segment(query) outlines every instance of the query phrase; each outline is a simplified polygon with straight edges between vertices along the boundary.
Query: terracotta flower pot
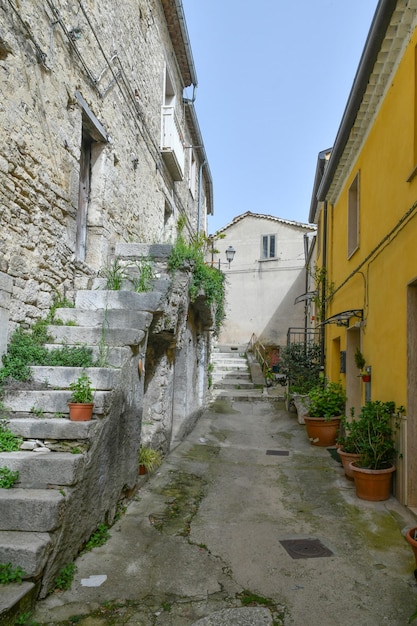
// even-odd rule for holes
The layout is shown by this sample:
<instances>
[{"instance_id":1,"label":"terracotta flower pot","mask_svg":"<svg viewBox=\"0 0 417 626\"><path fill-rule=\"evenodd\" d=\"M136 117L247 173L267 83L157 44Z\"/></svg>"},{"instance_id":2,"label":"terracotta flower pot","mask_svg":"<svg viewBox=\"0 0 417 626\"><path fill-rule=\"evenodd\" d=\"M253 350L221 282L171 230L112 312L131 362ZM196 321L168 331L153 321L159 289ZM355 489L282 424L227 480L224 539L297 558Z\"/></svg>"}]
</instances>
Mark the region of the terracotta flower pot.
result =
<instances>
[{"instance_id":1,"label":"terracotta flower pot","mask_svg":"<svg viewBox=\"0 0 417 626\"><path fill-rule=\"evenodd\" d=\"M304 418L306 427L307 435L311 443L314 445L322 447L327 447L335 445L340 427L340 417L334 417L326 421L325 418L305 416Z\"/></svg>"},{"instance_id":2,"label":"terracotta flower pot","mask_svg":"<svg viewBox=\"0 0 417 626\"><path fill-rule=\"evenodd\" d=\"M355 483L356 495L361 499L372 501L381 501L386 500L390 497L391 489L392 474L396 469L394 465L386 469L374 470L366 468L357 467L357 461L349 463L352 470Z\"/></svg>"},{"instance_id":3,"label":"terracotta flower pot","mask_svg":"<svg viewBox=\"0 0 417 626\"><path fill-rule=\"evenodd\" d=\"M74 403L68 402L70 418L71 421L87 421L91 420L93 411L94 403Z\"/></svg>"},{"instance_id":4,"label":"terracotta flower pot","mask_svg":"<svg viewBox=\"0 0 417 626\"><path fill-rule=\"evenodd\" d=\"M417 527L411 527L407 532L405 536L407 541L410 545L413 551L415 559L417 566L417 540L413 537L417 536Z\"/></svg>"},{"instance_id":5,"label":"terracotta flower pot","mask_svg":"<svg viewBox=\"0 0 417 626\"><path fill-rule=\"evenodd\" d=\"M364 374L366 375L362 375L362 381L365 382L370 382L371 378L371 375L369 374Z\"/></svg>"},{"instance_id":6,"label":"terracotta flower pot","mask_svg":"<svg viewBox=\"0 0 417 626\"><path fill-rule=\"evenodd\" d=\"M143 464L139 464L139 475L143 475L147 474L147 470L145 465Z\"/></svg>"},{"instance_id":7,"label":"terracotta flower pot","mask_svg":"<svg viewBox=\"0 0 417 626\"><path fill-rule=\"evenodd\" d=\"M338 447L338 452L341 462L343 466L346 477L350 480L354 480L353 471L350 467L350 463L354 461L358 461L360 458L360 454L345 452L342 447Z\"/></svg>"}]
</instances>

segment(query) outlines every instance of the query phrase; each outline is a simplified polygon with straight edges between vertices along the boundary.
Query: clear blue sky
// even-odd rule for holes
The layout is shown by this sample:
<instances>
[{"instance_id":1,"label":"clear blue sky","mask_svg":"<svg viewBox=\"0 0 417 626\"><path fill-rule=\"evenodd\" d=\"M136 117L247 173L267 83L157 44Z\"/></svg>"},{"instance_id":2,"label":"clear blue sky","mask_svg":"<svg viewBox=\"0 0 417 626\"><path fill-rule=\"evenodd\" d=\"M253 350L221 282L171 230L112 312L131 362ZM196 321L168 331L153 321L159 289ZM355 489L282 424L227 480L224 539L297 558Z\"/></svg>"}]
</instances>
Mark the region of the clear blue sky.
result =
<instances>
[{"instance_id":1,"label":"clear blue sky","mask_svg":"<svg viewBox=\"0 0 417 626\"><path fill-rule=\"evenodd\" d=\"M214 216L209 217L209 234L222 227L247 210L307 223L318 152L333 145L377 4L377 0L195 0L182 0L199 84L195 106L213 179L214 197Z\"/></svg>"}]
</instances>

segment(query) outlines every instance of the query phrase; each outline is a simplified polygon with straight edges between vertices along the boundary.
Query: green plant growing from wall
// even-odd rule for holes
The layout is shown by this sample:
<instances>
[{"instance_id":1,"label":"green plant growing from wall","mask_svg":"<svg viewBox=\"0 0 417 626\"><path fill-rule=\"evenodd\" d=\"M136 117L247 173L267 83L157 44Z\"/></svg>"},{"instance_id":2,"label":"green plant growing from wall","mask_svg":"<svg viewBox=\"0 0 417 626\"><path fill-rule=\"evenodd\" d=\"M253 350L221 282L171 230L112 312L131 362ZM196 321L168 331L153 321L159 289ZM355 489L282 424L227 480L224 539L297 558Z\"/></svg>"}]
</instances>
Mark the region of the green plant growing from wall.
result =
<instances>
[{"instance_id":1,"label":"green plant growing from wall","mask_svg":"<svg viewBox=\"0 0 417 626\"><path fill-rule=\"evenodd\" d=\"M12 583L22 583L23 578L26 574L19 565L13 569L11 562L4 564L0 563L0 584L4 585Z\"/></svg>"},{"instance_id":2,"label":"green plant growing from wall","mask_svg":"<svg viewBox=\"0 0 417 626\"><path fill-rule=\"evenodd\" d=\"M0 452L11 452L19 450L22 443L22 438L14 434L7 426L8 422L6 418L0 418Z\"/></svg>"},{"instance_id":3,"label":"green plant growing from wall","mask_svg":"<svg viewBox=\"0 0 417 626\"><path fill-rule=\"evenodd\" d=\"M116 290L116 291L121 289L123 280L126 278L126 273L125 268L121 265L120 261L117 257L112 263L101 269L100 274L102 276L106 279L106 283L105 288L108 290Z\"/></svg>"},{"instance_id":4,"label":"green plant growing from wall","mask_svg":"<svg viewBox=\"0 0 417 626\"><path fill-rule=\"evenodd\" d=\"M331 301L334 291L334 283L328 280L327 268L315 265L311 275L313 279L315 288L315 295L312 299L315 305L317 321L320 322L324 321L325 307L326 304Z\"/></svg>"},{"instance_id":5,"label":"green plant growing from wall","mask_svg":"<svg viewBox=\"0 0 417 626\"><path fill-rule=\"evenodd\" d=\"M107 525L102 523L98 525L97 529L96 529L87 542L84 547L83 552L91 551L92 549L100 546L105 544L110 537L109 529Z\"/></svg>"},{"instance_id":6,"label":"green plant growing from wall","mask_svg":"<svg viewBox=\"0 0 417 626\"><path fill-rule=\"evenodd\" d=\"M187 242L182 234L183 226L183 222L179 222L177 239L174 245L168 261L168 269L173 272L188 265L192 272L192 278L189 290L190 299L193 303L200 293L204 292L208 305L215 305L216 309L215 316L215 326L214 333L218 334L225 317L225 275L221 271L214 267L205 263L204 258L204 250L209 240L203 235L196 236L191 242Z\"/></svg>"},{"instance_id":7,"label":"green plant growing from wall","mask_svg":"<svg viewBox=\"0 0 417 626\"><path fill-rule=\"evenodd\" d=\"M70 588L76 571L76 567L74 563L70 563L61 569L54 583L55 588L61 590L67 590Z\"/></svg>"},{"instance_id":8,"label":"green plant growing from wall","mask_svg":"<svg viewBox=\"0 0 417 626\"><path fill-rule=\"evenodd\" d=\"M74 308L74 303L69 300L64 296L59 295L61 294L56 294L53 300L53 303L50 309L46 318L46 322L49 324L62 324L62 321L56 318L56 313L58 309L63 308Z\"/></svg>"},{"instance_id":9,"label":"green plant growing from wall","mask_svg":"<svg viewBox=\"0 0 417 626\"><path fill-rule=\"evenodd\" d=\"M135 291L139 293L144 292L150 291L152 287L152 281L156 278L153 263L153 259L149 257L142 256L135 264L139 272L139 276L132 279L133 286Z\"/></svg>"},{"instance_id":10,"label":"green plant growing from wall","mask_svg":"<svg viewBox=\"0 0 417 626\"><path fill-rule=\"evenodd\" d=\"M19 327L13 332L7 349L7 353L2 356L3 365L0 369L0 386L9 378L24 381L29 380L31 376L30 366L42 365L49 366L90 367L94 365L91 349L85 346L63 346L59 348L48 350L44 344L51 342L51 338L48 334L48 322L44 320L37 320L30 330L25 330Z\"/></svg>"},{"instance_id":11,"label":"green plant growing from wall","mask_svg":"<svg viewBox=\"0 0 417 626\"><path fill-rule=\"evenodd\" d=\"M8 489L12 488L19 478L19 471L14 471L6 466L2 466L0 469L0 488Z\"/></svg>"}]
</instances>

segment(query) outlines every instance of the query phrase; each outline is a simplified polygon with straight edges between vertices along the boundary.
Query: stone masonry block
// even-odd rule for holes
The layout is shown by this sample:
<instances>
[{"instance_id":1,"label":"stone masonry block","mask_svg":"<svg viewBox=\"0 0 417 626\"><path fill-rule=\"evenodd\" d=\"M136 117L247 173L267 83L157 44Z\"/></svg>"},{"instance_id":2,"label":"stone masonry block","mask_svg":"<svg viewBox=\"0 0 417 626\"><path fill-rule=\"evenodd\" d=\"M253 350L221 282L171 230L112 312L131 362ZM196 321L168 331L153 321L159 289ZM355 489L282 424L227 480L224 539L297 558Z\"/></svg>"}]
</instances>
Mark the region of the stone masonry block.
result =
<instances>
[{"instance_id":1,"label":"stone masonry block","mask_svg":"<svg viewBox=\"0 0 417 626\"><path fill-rule=\"evenodd\" d=\"M60 494L59 491L51 489L47 490L11 488L13 489L0 489L0 530L32 531L37 532L48 532L53 530L60 526L65 508L65 497Z\"/></svg>"}]
</instances>

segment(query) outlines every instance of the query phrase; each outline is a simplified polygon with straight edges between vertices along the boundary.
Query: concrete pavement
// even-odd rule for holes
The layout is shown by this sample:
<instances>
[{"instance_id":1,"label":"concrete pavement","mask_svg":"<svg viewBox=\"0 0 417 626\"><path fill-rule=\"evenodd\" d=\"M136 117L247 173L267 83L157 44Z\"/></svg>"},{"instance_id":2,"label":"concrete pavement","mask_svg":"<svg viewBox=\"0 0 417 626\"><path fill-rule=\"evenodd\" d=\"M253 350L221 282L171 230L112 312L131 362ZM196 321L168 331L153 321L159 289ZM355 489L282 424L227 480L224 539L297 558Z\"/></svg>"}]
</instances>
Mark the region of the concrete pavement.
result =
<instances>
[{"instance_id":1,"label":"concrete pavement","mask_svg":"<svg viewBox=\"0 0 417 626\"><path fill-rule=\"evenodd\" d=\"M417 603L417 591L414 575L414 556L401 533L416 522L414 516L393 498L380 504L357 500L353 484L345 478L341 467L328 450L311 446L295 415L287 413L282 403L261 398L250 401L219 399L213 402L186 440L171 452L158 472L144 483L120 520L112 528L108 543L78 558L75 578L70 591L56 592L38 604L32 618L40 624L78 624L82 626L280 626L405 626Z\"/></svg>"}]
</instances>

